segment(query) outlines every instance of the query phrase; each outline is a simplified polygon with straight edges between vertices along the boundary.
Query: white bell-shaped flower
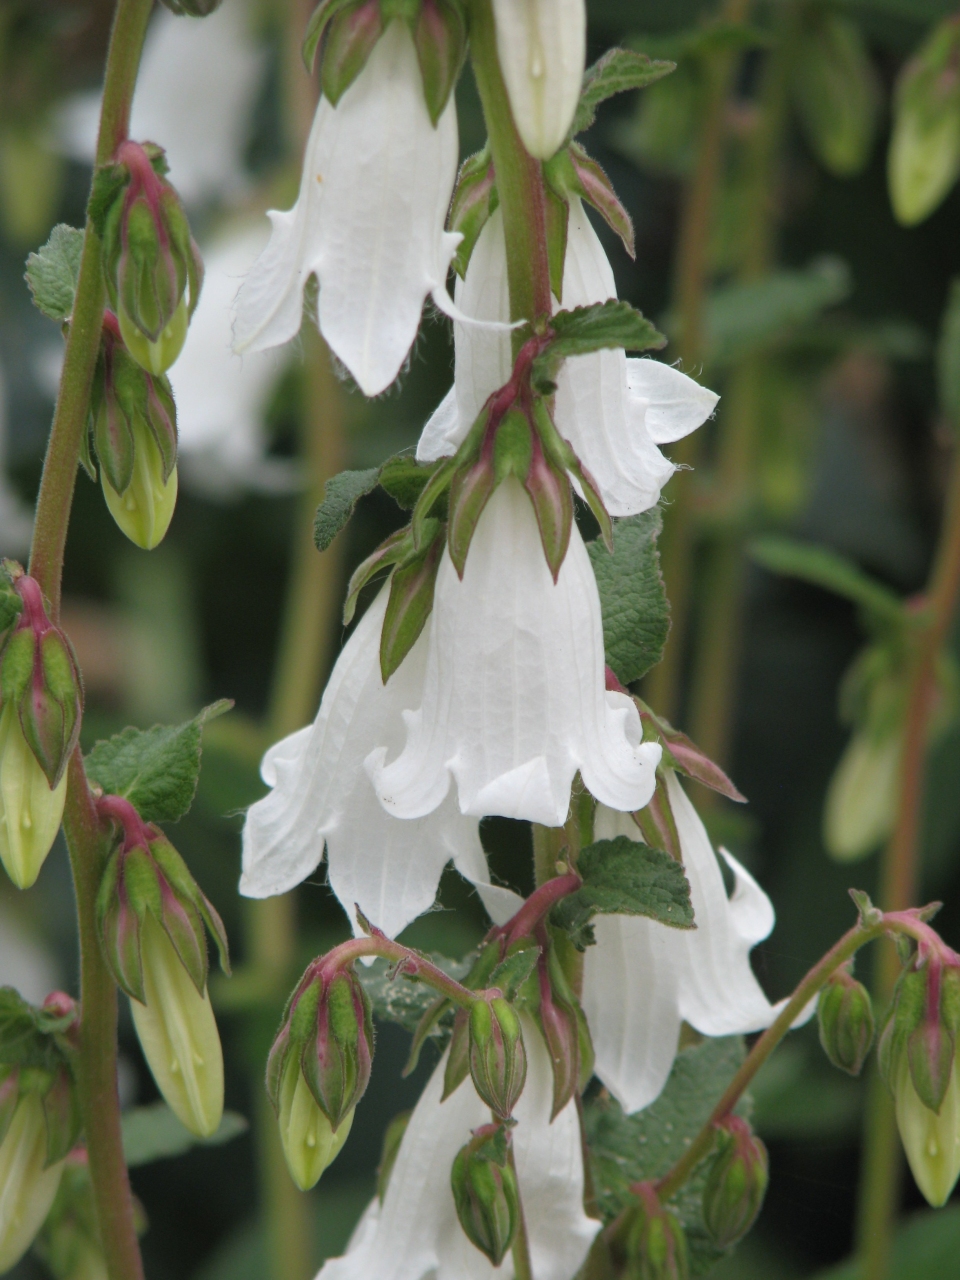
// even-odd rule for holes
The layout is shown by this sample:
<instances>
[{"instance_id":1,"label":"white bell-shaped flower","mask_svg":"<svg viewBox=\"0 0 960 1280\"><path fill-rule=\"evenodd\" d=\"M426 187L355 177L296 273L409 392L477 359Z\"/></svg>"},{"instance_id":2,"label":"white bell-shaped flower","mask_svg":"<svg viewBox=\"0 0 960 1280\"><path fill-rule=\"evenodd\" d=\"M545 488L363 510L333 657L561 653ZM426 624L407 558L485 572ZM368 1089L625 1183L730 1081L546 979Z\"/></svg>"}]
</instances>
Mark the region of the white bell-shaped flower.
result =
<instances>
[{"instance_id":1,"label":"white bell-shaped flower","mask_svg":"<svg viewBox=\"0 0 960 1280\"><path fill-rule=\"evenodd\" d=\"M495 490L479 519L461 581L446 550L437 576L421 700L406 703L407 740L403 751L389 764L390 748L381 745L366 762L384 807L399 818L418 818L435 811L444 801L455 778L461 812L478 816L494 814L559 826L566 820L572 780L578 769L590 793L612 808L632 811L647 804L653 791L661 747L642 743L639 713L630 697L605 690L603 638L599 596L589 557L575 524L556 584L546 564L533 507L518 481L510 477Z\"/></svg>"},{"instance_id":2,"label":"white bell-shaped flower","mask_svg":"<svg viewBox=\"0 0 960 1280\"><path fill-rule=\"evenodd\" d=\"M244 829L241 893L258 899L285 892L311 875L326 852L330 884L356 928L354 904L378 927L392 937L433 904L442 869L450 859L463 875L477 884L487 908L501 922L515 910L513 896L489 884L485 857L479 840L477 819L462 817L452 796L427 817L407 822L391 816L380 806L362 762L376 746L396 752L403 742L402 710L420 699L427 657L427 636L423 634L385 687L382 682L379 661L380 634L388 597L385 587L368 609L338 659L323 696L316 721L272 746L262 760L261 775L272 791L249 809Z\"/></svg>"},{"instance_id":3,"label":"white bell-shaped flower","mask_svg":"<svg viewBox=\"0 0 960 1280\"><path fill-rule=\"evenodd\" d=\"M680 840L684 869L690 885L696 928L679 930L636 916L599 916L595 918L596 944L585 953L582 1001L596 1052L595 1072L627 1113L648 1106L663 1089L676 1053L683 1020L708 1037L757 1031L770 1025L782 1006L769 1003L750 967L750 949L769 935L774 925L773 905L751 875L726 850L721 852L736 881L732 896L728 896L719 864L703 823L672 770L667 777L668 793ZM596 839L640 835L630 816L600 808L595 823Z\"/></svg>"},{"instance_id":4,"label":"white bell-shaped flower","mask_svg":"<svg viewBox=\"0 0 960 1280\"><path fill-rule=\"evenodd\" d=\"M610 515L625 516L652 508L675 468L656 447L688 435L711 415L719 397L676 369L651 358L627 358L623 350L606 350L567 359L560 370L555 405L555 424L593 478ZM416 455L424 462L455 453L490 393L507 382L511 372L510 334L473 325L455 324L456 363L455 384L424 428ZM482 321L503 320L510 315L502 216L498 209L486 224L473 251L464 281L457 284L456 303L463 312ZM563 307L569 309L617 297L613 272L595 231L579 200L571 203L563 285Z\"/></svg>"},{"instance_id":5,"label":"white bell-shaped flower","mask_svg":"<svg viewBox=\"0 0 960 1280\"><path fill-rule=\"evenodd\" d=\"M549 159L567 138L579 100L585 66L587 18L585 0L493 0L499 60L517 129L526 148L535 158Z\"/></svg>"},{"instance_id":6,"label":"white bell-shaped flower","mask_svg":"<svg viewBox=\"0 0 960 1280\"><path fill-rule=\"evenodd\" d=\"M367 395L379 394L395 379L414 341L427 294L444 310L452 305L445 291L446 272L460 237L443 229L457 169L458 141L456 110L452 96L434 128L428 115L414 42L403 19L391 21L362 70L334 107L322 97L308 138L298 201L289 212L270 211L273 228L270 242L245 281L236 304L235 350L250 353L286 342L299 332L305 286L313 274L319 282L318 323L324 338Z\"/></svg>"},{"instance_id":7,"label":"white bell-shaped flower","mask_svg":"<svg viewBox=\"0 0 960 1280\"><path fill-rule=\"evenodd\" d=\"M241 357L232 352L233 305L240 283L264 246L267 237L261 228L244 222L204 249L204 286L181 353L168 374L177 406L178 461L183 479L194 488L213 498L226 497L241 489L288 490L296 484L296 471L288 461L266 458L265 417L270 398L288 363L290 353L262 352Z\"/></svg>"},{"instance_id":8,"label":"white bell-shaped flower","mask_svg":"<svg viewBox=\"0 0 960 1280\"><path fill-rule=\"evenodd\" d=\"M458 1221L451 1188L451 1165L460 1148L469 1140L471 1131L490 1121L490 1110L478 1097L469 1078L442 1104L445 1055L433 1074L406 1128L382 1205L376 1198L364 1213L344 1256L327 1261L317 1280L483 1280L512 1280L514 1269L509 1254L498 1270L467 1238ZM540 1280L573 1280L601 1223L586 1216L583 1209L583 1172L579 1122L573 1101L550 1123L553 1083L549 1058L536 1026L524 1016L523 1029L529 1065L524 1090L513 1112L517 1121L512 1138L519 1187L527 1226L533 1274Z\"/></svg>"}]
</instances>

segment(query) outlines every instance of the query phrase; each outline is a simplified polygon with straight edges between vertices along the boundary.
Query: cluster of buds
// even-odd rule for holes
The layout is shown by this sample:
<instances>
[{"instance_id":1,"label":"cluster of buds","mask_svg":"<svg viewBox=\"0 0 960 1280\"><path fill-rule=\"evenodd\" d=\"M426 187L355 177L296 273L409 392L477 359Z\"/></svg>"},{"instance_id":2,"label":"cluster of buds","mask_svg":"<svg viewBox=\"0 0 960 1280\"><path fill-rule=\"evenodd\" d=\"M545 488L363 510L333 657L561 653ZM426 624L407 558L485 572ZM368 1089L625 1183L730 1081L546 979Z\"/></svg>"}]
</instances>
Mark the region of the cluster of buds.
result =
<instances>
[{"instance_id":1,"label":"cluster of buds","mask_svg":"<svg viewBox=\"0 0 960 1280\"><path fill-rule=\"evenodd\" d=\"M762 1206L769 1178L768 1156L765 1146L742 1117L730 1115L716 1125L716 1153L705 1183L702 1204L704 1221L711 1236L720 1248L726 1248L737 1242L752 1228Z\"/></svg>"},{"instance_id":2,"label":"cluster of buds","mask_svg":"<svg viewBox=\"0 0 960 1280\"><path fill-rule=\"evenodd\" d=\"M171 521L177 497L177 437L176 410L169 382L163 373L151 373L132 357L123 342L117 317L108 310L104 315L100 351L94 376L89 419L105 502L118 526L129 539L144 550L152 549L163 539ZM91 458L84 459L91 476L96 477Z\"/></svg>"},{"instance_id":3,"label":"cluster of buds","mask_svg":"<svg viewBox=\"0 0 960 1280\"><path fill-rule=\"evenodd\" d=\"M852 1075L859 1074L874 1041L875 1023L871 999L866 987L854 979L846 967L834 973L820 993L817 1012L821 1045L832 1064Z\"/></svg>"},{"instance_id":4,"label":"cluster of buds","mask_svg":"<svg viewBox=\"0 0 960 1280\"><path fill-rule=\"evenodd\" d=\"M222 1118L224 1083L221 1045L207 988L208 960L204 926L209 929L218 946L222 967L228 972L227 940L219 915L197 885L180 855L156 826L143 822L132 803L118 796L104 796L97 801L98 813L120 830L118 842L107 863L97 900L98 925L104 956L118 984L130 998L133 1020L143 1051L162 1095L183 1124L198 1136L207 1137L216 1131Z\"/></svg>"},{"instance_id":5,"label":"cluster of buds","mask_svg":"<svg viewBox=\"0 0 960 1280\"><path fill-rule=\"evenodd\" d=\"M900 976L889 1016L879 1043L880 1070L894 1095L898 1127L913 1175L924 1196L935 1208L944 1205L960 1175L960 1090L956 1046L960 1015L960 958L930 930Z\"/></svg>"},{"instance_id":6,"label":"cluster of buds","mask_svg":"<svg viewBox=\"0 0 960 1280\"><path fill-rule=\"evenodd\" d=\"M23 890L34 884L59 828L65 800L67 763L79 736L82 708L82 687L76 662L67 637L50 619L47 606L38 583L13 562L6 561L0 576L0 625L6 626L6 638L0 656L0 860L14 883Z\"/></svg>"},{"instance_id":7,"label":"cluster of buds","mask_svg":"<svg viewBox=\"0 0 960 1280\"><path fill-rule=\"evenodd\" d=\"M416 49L427 110L435 126L449 100L463 65L467 42L467 23L462 0L417 0L399 5L388 0L321 0L309 22L303 44L303 56L308 69L312 72L320 50L320 80L324 96L334 107L364 68L371 53L390 21L396 18L406 22Z\"/></svg>"},{"instance_id":8,"label":"cluster of buds","mask_svg":"<svg viewBox=\"0 0 960 1280\"><path fill-rule=\"evenodd\" d=\"M153 375L162 373L173 364L182 349L189 321L198 302L204 269L177 192L164 178L168 168L163 150L151 143L143 145L125 139L118 147L112 162L96 171L89 212L102 246L106 287L125 346L134 359Z\"/></svg>"},{"instance_id":9,"label":"cluster of buds","mask_svg":"<svg viewBox=\"0 0 960 1280\"><path fill-rule=\"evenodd\" d=\"M80 1116L72 1075L61 1053L40 1053L38 1060L45 1064L0 1067L0 1274L10 1269L27 1250L47 1216L58 1190L65 1159L79 1138ZM77 1015L73 1000L59 991L46 999L38 1020L69 1039Z\"/></svg>"},{"instance_id":10,"label":"cluster of buds","mask_svg":"<svg viewBox=\"0 0 960 1280\"><path fill-rule=\"evenodd\" d=\"M627 1213L614 1246L625 1255L624 1275L630 1280L688 1280L690 1273L688 1247L683 1228L677 1216L662 1205L654 1185L648 1182L633 1184L631 1190L637 1201Z\"/></svg>"},{"instance_id":11,"label":"cluster of buds","mask_svg":"<svg viewBox=\"0 0 960 1280\"><path fill-rule=\"evenodd\" d=\"M504 1124L489 1124L475 1130L471 1139L457 1154L451 1170L451 1183L457 1215L464 1232L473 1245L486 1255L494 1267L499 1267L514 1241L521 1214L519 1190L516 1175L510 1157L510 1131Z\"/></svg>"},{"instance_id":12,"label":"cluster of buds","mask_svg":"<svg viewBox=\"0 0 960 1280\"><path fill-rule=\"evenodd\" d=\"M291 997L267 1061L266 1090L277 1113L283 1149L292 1178L303 1191L312 1187L339 1153L351 1129L355 1108L370 1082L374 1037L370 1003L351 966L329 965L322 957L309 966Z\"/></svg>"}]
</instances>

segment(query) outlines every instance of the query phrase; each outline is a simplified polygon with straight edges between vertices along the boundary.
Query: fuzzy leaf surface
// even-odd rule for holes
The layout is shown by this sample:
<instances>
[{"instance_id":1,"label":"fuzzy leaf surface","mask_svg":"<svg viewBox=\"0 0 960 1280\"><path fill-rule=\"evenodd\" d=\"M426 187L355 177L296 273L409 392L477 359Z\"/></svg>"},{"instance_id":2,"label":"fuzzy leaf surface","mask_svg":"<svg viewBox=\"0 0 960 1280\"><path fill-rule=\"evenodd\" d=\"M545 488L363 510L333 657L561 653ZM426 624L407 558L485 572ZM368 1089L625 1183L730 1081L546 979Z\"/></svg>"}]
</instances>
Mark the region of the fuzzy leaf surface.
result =
<instances>
[{"instance_id":1,"label":"fuzzy leaf surface","mask_svg":"<svg viewBox=\"0 0 960 1280\"><path fill-rule=\"evenodd\" d=\"M360 498L372 492L379 480L380 468L375 467L362 470L344 471L332 477L326 482L323 500L317 508L314 524L314 541L319 551L325 551L331 544L336 536L349 520Z\"/></svg>"},{"instance_id":2,"label":"fuzzy leaf surface","mask_svg":"<svg viewBox=\"0 0 960 1280\"><path fill-rule=\"evenodd\" d=\"M633 1182L661 1178L678 1160L706 1120L744 1058L744 1047L741 1037L725 1037L708 1040L679 1052L664 1091L646 1110L626 1116L613 1098L602 1095L585 1105L584 1122L598 1204L605 1220L610 1221L631 1199L629 1188ZM708 1165L703 1165L671 1203L687 1233L692 1275L706 1274L723 1254L710 1239L701 1215L702 1190ZM748 1114L748 1099L737 1107L738 1114Z\"/></svg>"},{"instance_id":3,"label":"fuzzy leaf surface","mask_svg":"<svg viewBox=\"0 0 960 1280\"><path fill-rule=\"evenodd\" d=\"M234 705L228 700L222 700L206 708L194 719L175 726L156 725L146 731L130 727L108 739L96 743L85 761L88 777L107 793L118 795L130 801L146 822L174 822L188 811L195 795L200 768L202 730L206 722L228 711Z\"/></svg>"},{"instance_id":4,"label":"fuzzy leaf surface","mask_svg":"<svg viewBox=\"0 0 960 1280\"><path fill-rule=\"evenodd\" d=\"M600 594L606 661L623 684L628 685L639 679L661 659L670 624L669 603L660 569L657 541L662 527L662 516L658 508L616 521L614 525L613 552L608 552L601 538L587 545Z\"/></svg>"},{"instance_id":5,"label":"fuzzy leaf surface","mask_svg":"<svg viewBox=\"0 0 960 1280\"><path fill-rule=\"evenodd\" d=\"M72 312L79 274L84 235L83 231L65 224L58 224L53 229L46 243L36 252L32 252L27 259L25 277L35 305L42 313L54 321L61 322L69 318Z\"/></svg>"},{"instance_id":6,"label":"fuzzy leaf surface","mask_svg":"<svg viewBox=\"0 0 960 1280\"><path fill-rule=\"evenodd\" d=\"M673 61L653 60L644 54L621 48L612 48L585 71L581 95L570 134L575 135L589 128L595 120L597 107L605 100L619 93L642 88L664 77L675 69L676 65Z\"/></svg>"}]
</instances>

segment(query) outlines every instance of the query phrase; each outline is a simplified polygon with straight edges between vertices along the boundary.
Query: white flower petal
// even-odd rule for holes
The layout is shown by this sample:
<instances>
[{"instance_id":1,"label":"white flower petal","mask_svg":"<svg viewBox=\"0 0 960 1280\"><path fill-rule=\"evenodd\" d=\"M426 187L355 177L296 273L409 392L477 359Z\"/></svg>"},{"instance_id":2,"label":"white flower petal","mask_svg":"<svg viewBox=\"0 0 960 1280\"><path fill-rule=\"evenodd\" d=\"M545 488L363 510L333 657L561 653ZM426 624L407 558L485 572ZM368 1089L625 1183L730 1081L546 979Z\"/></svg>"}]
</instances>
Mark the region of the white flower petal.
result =
<instances>
[{"instance_id":1,"label":"white flower petal","mask_svg":"<svg viewBox=\"0 0 960 1280\"><path fill-rule=\"evenodd\" d=\"M446 1054L430 1079L405 1132L382 1206L370 1206L343 1257L328 1261L319 1274L325 1280L422 1280L429 1275L441 1280L512 1280L512 1259L506 1258L498 1271L466 1238L457 1219L450 1183L450 1168L459 1149L469 1140L471 1130L489 1121L491 1115L467 1080L441 1104ZM599 1223L586 1217L583 1210L583 1176L579 1126L575 1104L569 1104L551 1124L552 1072L543 1042L533 1023L525 1016L523 1026L528 1058L527 1084L515 1109L513 1140L519 1185L526 1215L533 1268L538 1280L571 1280L582 1263Z\"/></svg>"},{"instance_id":2,"label":"white flower petal","mask_svg":"<svg viewBox=\"0 0 960 1280\"><path fill-rule=\"evenodd\" d=\"M443 866L452 858L483 878L487 874L476 820L462 817L453 799L428 817L406 822L392 817L380 807L362 762L376 743L398 748L402 740L402 704L419 696L426 657L426 637L421 638L385 687L379 670L379 637L388 595L386 587L368 609L338 660L323 697L316 722L272 746L263 759L262 777L274 790L250 808L244 830L241 892L250 897L264 897L287 891L315 871L326 847L330 884L353 922L355 902L372 922L393 937L433 903Z\"/></svg>"},{"instance_id":3,"label":"white flower petal","mask_svg":"<svg viewBox=\"0 0 960 1280\"><path fill-rule=\"evenodd\" d=\"M720 396L671 366L653 358L632 358L627 360L627 384L632 398L645 406L645 425L651 440L658 445L675 441L689 434L712 415Z\"/></svg>"},{"instance_id":4,"label":"white flower petal","mask_svg":"<svg viewBox=\"0 0 960 1280\"><path fill-rule=\"evenodd\" d=\"M586 54L586 0L493 0L499 60L517 129L527 150L538 159L549 159L564 141L571 126L580 95Z\"/></svg>"},{"instance_id":5,"label":"white flower petal","mask_svg":"<svg viewBox=\"0 0 960 1280\"><path fill-rule=\"evenodd\" d=\"M256 351L288 341L300 330L303 288L313 273L319 280L318 323L325 339L368 396L382 392L396 377L416 336L425 296L444 288L447 270L460 238L442 229L456 173L458 150L456 111L452 98L434 129L427 113L415 48L405 23L396 19L377 42L366 65L335 107L321 99L307 145L299 198L293 210L286 213L271 212L273 232L270 243L243 286L237 305L235 344L237 351Z\"/></svg>"},{"instance_id":6,"label":"white flower petal","mask_svg":"<svg viewBox=\"0 0 960 1280\"><path fill-rule=\"evenodd\" d=\"M750 967L749 949L769 934L774 924L773 906L751 876L726 854L738 881L732 898L728 898L719 865L704 826L674 773L667 774L668 793L680 840L695 916L695 930L678 930L638 917L605 917L595 921L598 943L585 955L583 1004L594 1041L597 1074L627 1111L639 1110L655 1099L665 1083L676 1048L681 1019L705 1035L718 1036L759 1030L771 1024L781 1006L770 1005ZM624 835L637 840L639 833L629 816L599 809L595 828L598 839Z\"/></svg>"},{"instance_id":7,"label":"white flower petal","mask_svg":"<svg viewBox=\"0 0 960 1280\"><path fill-rule=\"evenodd\" d=\"M646 805L652 793L660 747L641 743L638 713L630 698L605 691L603 642L598 593L590 562L576 526L556 585L547 568L531 503L512 477L497 487L478 523L461 582L446 552L436 582L422 702L405 716L408 731L405 749L388 765L389 747L372 752L367 763L383 805L398 817L419 817L433 810L448 793L451 776L456 779L461 811L479 816L494 813L561 826L566 818L572 779L579 768L590 792L614 809L632 810Z\"/></svg>"},{"instance_id":8,"label":"white flower petal","mask_svg":"<svg viewBox=\"0 0 960 1280\"><path fill-rule=\"evenodd\" d=\"M247 185L242 159L250 128L254 99L265 65L265 50L254 41L249 4L231 0L201 22L158 11L147 35L132 105L130 137L158 142L166 149L171 181L187 204L235 194ZM60 113L58 131L64 152L81 161L94 159L100 94L96 91L69 99Z\"/></svg>"},{"instance_id":9,"label":"white flower petal","mask_svg":"<svg viewBox=\"0 0 960 1280\"><path fill-rule=\"evenodd\" d=\"M264 420L270 397L289 360L289 353L261 352L241 358L232 351L232 308L241 280L265 245L265 232L261 225L242 224L204 250L204 287L190 325L184 347L169 376L176 402L181 476L210 497L228 497L239 488L255 488L273 491L292 488L297 476L288 462L265 458Z\"/></svg>"},{"instance_id":10,"label":"white flower petal","mask_svg":"<svg viewBox=\"0 0 960 1280\"><path fill-rule=\"evenodd\" d=\"M416 457L419 462L431 462L454 453L460 440L456 439L460 421L457 407L456 386L452 386L428 420L417 444Z\"/></svg>"}]
</instances>

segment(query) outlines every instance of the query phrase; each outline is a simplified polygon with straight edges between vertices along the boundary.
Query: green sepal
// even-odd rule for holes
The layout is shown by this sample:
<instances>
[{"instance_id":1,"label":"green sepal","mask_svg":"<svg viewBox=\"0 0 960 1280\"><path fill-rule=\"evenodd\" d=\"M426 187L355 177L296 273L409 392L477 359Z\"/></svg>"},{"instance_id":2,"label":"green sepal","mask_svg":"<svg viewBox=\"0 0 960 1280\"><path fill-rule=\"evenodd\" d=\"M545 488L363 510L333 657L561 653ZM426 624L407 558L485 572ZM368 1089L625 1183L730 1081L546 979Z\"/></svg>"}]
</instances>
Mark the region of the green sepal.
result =
<instances>
[{"instance_id":1,"label":"green sepal","mask_svg":"<svg viewBox=\"0 0 960 1280\"><path fill-rule=\"evenodd\" d=\"M413 544L409 526L393 533L359 565L350 578L344 603L342 617L344 626L349 625L354 616L360 591L378 572L407 558L413 551Z\"/></svg>"},{"instance_id":2,"label":"green sepal","mask_svg":"<svg viewBox=\"0 0 960 1280\"><path fill-rule=\"evenodd\" d=\"M481 151L467 158L460 168L447 221L449 231L461 234L463 238L457 249L452 265L459 276L464 279L475 246L485 225L499 205L499 200L490 148L488 143Z\"/></svg>"},{"instance_id":3,"label":"green sepal","mask_svg":"<svg viewBox=\"0 0 960 1280\"><path fill-rule=\"evenodd\" d=\"M419 637L432 609L435 583L444 548L443 528L437 521L437 528L433 538L422 550L415 552L396 567L391 576L389 597L381 631L380 656L381 675L385 684L401 664Z\"/></svg>"},{"instance_id":4,"label":"green sepal","mask_svg":"<svg viewBox=\"0 0 960 1280\"><path fill-rule=\"evenodd\" d=\"M16 623L23 609L23 602L13 585L13 575L19 576L23 572L22 568L17 562L3 559L0 563L0 644L5 635Z\"/></svg>"},{"instance_id":5,"label":"green sepal","mask_svg":"<svg viewBox=\"0 0 960 1280\"><path fill-rule=\"evenodd\" d=\"M343 94L357 78L366 65L369 57L384 31L384 24L378 0L356 0L337 12L330 20L325 41L321 69L321 83L323 94L332 105L336 106Z\"/></svg>"},{"instance_id":6,"label":"green sepal","mask_svg":"<svg viewBox=\"0 0 960 1280\"><path fill-rule=\"evenodd\" d=\"M469 1044L469 1016L463 1008L457 1010L450 1042L444 1076L444 1086L441 1102L453 1094L460 1086L470 1073Z\"/></svg>"},{"instance_id":7,"label":"green sepal","mask_svg":"<svg viewBox=\"0 0 960 1280\"><path fill-rule=\"evenodd\" d=\"M301 48L302 57L308 73L313 73L317 49L327 26L336 12L351 0L321 0L314 10L308 22Z\"/></svg>"},{"instance_id":8,"label":"green sepal","mask_svg":"<svg viewBox=\"0 0 960 1280\"><path fill-rule=\"evenodd\" d=\"M466 19L460 4L453 0L423 0L413 32L427 108L432 124L436 126L450 98L462 68L467 48L467 30Z\"/></svg>"},{"instance_id":9,"label":"green sepal","mask_svg":"<svg viewBox=\"0 0 960 1280\"><path fill-rule=\"evenodd\" d=\"M632 219L619 199L608 176L599 164L591 158L580 144L574 142L562 149L544 165L544 178L549 192L566 203L572 198L579 198L586 201L601 214L609 227L619 236L631 258L635 258L635 238ZM549 213L548 209L548 238L549 234Z\"/></svg>"},{"instance_id":10,"label":"green sepal","mask_svg":"<svg viewBox=\"0 0 960 1280\"><path fill-rule=\"evenodd\" d=\"M569 221L569 203L565 196L556 191L548 180L544 187L545 203L545 224L547 251L551 291L557 301L562 303L562 295L564 268L565 264ZM546 178L548 168L554 161L544 164L544 175ZM565 151L561 149L557 156L566 155Z\"/></svg>"}]
</instances>

